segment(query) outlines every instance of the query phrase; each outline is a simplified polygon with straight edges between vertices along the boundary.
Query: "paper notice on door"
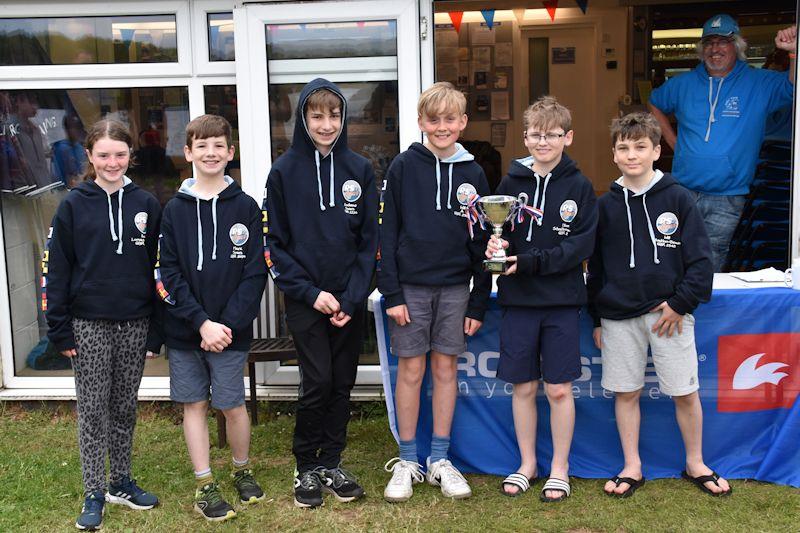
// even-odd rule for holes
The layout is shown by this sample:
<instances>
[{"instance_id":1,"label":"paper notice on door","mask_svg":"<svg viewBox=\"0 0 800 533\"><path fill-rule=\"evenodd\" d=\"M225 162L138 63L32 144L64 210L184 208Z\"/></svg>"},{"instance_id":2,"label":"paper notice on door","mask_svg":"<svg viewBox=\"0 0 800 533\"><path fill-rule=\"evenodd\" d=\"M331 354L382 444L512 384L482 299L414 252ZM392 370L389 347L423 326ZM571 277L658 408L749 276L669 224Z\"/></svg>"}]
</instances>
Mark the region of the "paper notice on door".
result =
<instances>
[{"instance_id":1,"label":"paper notice on door","mask_svg":"<svg viewBox=\"0 0 800 533\"><path fill-rule=\"evenodd\" d=\"M495 91L491 93L491 120L510 120L509 107L509 93L506 91Z\"/></svg>"},{"instance_id":2,"label":"paper notice on door","mask_svg":"<svg viewBox=\"0 0 800 533\"><path fill-rule=\"evenodd\" d=\"M513 67L513 47L512 43L497 43L495 47L495 67Z\"/></svg>"}]
</instances>

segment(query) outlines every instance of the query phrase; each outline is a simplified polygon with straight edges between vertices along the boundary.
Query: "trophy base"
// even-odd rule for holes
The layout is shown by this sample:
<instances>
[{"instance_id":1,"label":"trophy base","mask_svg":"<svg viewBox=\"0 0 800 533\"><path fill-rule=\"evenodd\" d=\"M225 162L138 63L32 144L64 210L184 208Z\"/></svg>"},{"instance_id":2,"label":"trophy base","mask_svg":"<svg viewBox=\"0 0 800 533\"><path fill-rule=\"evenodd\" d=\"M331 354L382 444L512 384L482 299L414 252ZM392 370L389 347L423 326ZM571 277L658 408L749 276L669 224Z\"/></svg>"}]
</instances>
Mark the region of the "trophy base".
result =
<instances>
[{"instance_id":1,"label":"trophy base","mask_svg":"<svg viewBox=\"0 0 800 533\"><path fill-rule=\"evenodd\" d=\"M509 268L510 264L504 260L499 260L489 259L483 261L483 270L495 274L501 274L505 272Z\"/></svg>"}]
</instances>

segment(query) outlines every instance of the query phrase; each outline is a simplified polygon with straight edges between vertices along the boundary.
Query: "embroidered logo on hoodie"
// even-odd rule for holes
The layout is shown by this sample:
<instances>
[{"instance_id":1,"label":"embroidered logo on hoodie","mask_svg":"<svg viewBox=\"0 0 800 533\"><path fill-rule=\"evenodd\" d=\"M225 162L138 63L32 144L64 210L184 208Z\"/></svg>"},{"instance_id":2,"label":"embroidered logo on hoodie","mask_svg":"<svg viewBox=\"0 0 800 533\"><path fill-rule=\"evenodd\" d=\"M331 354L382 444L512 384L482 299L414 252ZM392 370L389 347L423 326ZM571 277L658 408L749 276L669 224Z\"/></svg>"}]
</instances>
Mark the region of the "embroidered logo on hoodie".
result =
<instances>
[{"instance_id":1,"label":"embroidered logo on hoodie","mask_svg":"<svg viewBox=\"0 0 800 533\"><path fill-rule=\"evenodd\" d=\"M678 220L675 214L671 212L664 212L657 217L656 224L658 231L664 235L672 235L677 231L679 224Z\"/></svg>"},{"instance_id":2,"label":"embroidered logo on hoodie","mask_svg":"<svg viewBox=\"0 0 800 533\"><path fill-rule=\"evenodd\" d=\"M725 100L724 104L724 108L722 112L722 116L727 117L738 118L740 117L739 100L739 96L731 96Z\"/></svg>"},{"instance_id":3,"label":"embroidered logo on hoodie","mask_svg":"<svg viewBox=\"0 0 800 533\"><path fill-rule=\"evenodd\" d=\"M355 180L350 179L344 182L342 186L342 193L345 200L344 208L345 214L357 215L358 211L356 202L361 198L362 192L361 185Z\"/></svg>"},{"instance_id":4,"label":"embroidered logo on hoodie","mask_svg":"<svg viewBox=\"0 0 800 533\"><path fill-rule=\"evenodd\" d=\"M472 184L468 183L464 183L458 187L457 192L457 200L461 205L466 206L472 198L476 196L477 194L476 188Z\"/></svg>"},{"instance_id":5,"label":"embroidered logo on hoodie","mask_svg":"<svg viewBox=\"0 0 800 533\"><path fill-rule=\"evenodd\" d=\"M136 228L142 235L138 237L131 237L131 242L137 246L145 246L145 238L147 227L148 216L147 212L138 212L134 217L134 224Z\"/></svg>"},{"instance_id":6,"label":"embroidered logo on hoodie","mask_svg":"<svg viewBox=\"0 0 800 533\"><path fill-rule=\"evenodd\" d=\"M249 240L249 230L244 224L236 223L230 229L229 236L234 246L230 258L233 259L245 259L246 255L241 247Z\"/></svg>"},{"instance_id":7,"label":"embroidered logo on hoodie","mask_svg":"<svg viewBox=\"0 0 800 533\"><path fill-rule=\"evenodd\" d=\"M567 223L572 222L575 218L577 214L578 210L577 203L573 200L569 199L564 201L560 207L560 216L563 221Z\"/></svg>"}]
</instances>

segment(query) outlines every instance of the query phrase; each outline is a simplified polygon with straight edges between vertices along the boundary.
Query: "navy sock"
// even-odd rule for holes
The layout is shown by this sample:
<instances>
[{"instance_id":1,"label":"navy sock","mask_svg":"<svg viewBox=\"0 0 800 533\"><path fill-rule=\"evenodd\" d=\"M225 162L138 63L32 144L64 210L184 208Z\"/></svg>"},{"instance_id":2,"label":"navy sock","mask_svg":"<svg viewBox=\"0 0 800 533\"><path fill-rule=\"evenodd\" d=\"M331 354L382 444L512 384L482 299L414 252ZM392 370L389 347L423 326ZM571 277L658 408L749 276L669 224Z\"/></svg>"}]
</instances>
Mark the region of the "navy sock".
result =
<instances>
[{"instance_id":1,"label":"navy sock","mask_svg":"<svg viewBox=\"0 0 800 533\"><path fill-rule=\"evenodd\" d=\"M418 462L416 439L412 438L411 440L406 441L400 440L399 447L399 451L400 459L403 460L413 462Z\"/></svg>"},{"instance_id":2,"label":"navy sock","mask_svg":"<svg viewBox=\"0 0 800 533\"><path fill-rule=\"evenodd\" d=\"M430 461L432 463L442 459L447 459L450 441L450 436L441 437L434 434L432 437Z\"/></svg>"}]
</instances>

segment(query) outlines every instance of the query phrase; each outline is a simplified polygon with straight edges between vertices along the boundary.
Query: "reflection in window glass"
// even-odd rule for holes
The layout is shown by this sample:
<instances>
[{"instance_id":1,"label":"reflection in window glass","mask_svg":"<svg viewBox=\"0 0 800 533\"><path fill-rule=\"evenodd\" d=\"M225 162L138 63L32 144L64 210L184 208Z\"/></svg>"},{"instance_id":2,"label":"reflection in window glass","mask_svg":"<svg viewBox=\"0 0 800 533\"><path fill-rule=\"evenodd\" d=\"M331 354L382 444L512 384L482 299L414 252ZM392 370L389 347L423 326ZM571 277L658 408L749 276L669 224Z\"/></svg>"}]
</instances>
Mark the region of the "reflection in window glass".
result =
<instances>
[{"instance_id":1,"label":"reflection in window glass","mask_svg":"<svg viewBox=\"0 0 800 533\"><path fill-rule=\"evenodd\" d=\"M387 56L397 56L397 35L396 20L372 21L271 25L266 26L267 56L270 60L291 59Z\"/></svg>"},{"instance_id":2,"label":"reflection in window glass","mask_svg":"<svg viewBox=\"0 0 800 533\"><path fill-rule=\"evenodd\" d=\"M29 18L0 18L0 65L39 65L140 63L177 62L176 15L142 15L140 16Z\"/></svg>"},{"instance_id":3,"label":"reflection in window glass","mask_svg":"<svg viewBox=\"0 0 800 533\"><path fill-rule=\"evenodd\" d=\"M234 26L232 13L208 13L208 27L209 61L235 61L234 38Z\"/></svg>"},{"instance_id":4,"label":"reflection in window glass","mask_svg":"<svg viewBox=\"0 0 800 533\"><path fill-rule=\"evenodd\" d=\"M181 179L189 176L191 168L184 158L185 128L189 118L187 87L157 87L153 88L15 90L0 90L0 172L2 221L11 307L12 340L16 375L71 375L69 361L54 352L46 339L47 325L41 312L39 284L41 273L41 259L50 222L60 201L70 188L82 180L87 162L82 146L87 128L101 118L114 118L128 125L133 135L136 166L129 169L128 174L137 184L153 193L163 205L177 190ZM165 375L163 358L147 364L146 375Z\"/></svg>"},{"instance_id":5,"label":"reflection in window glass","mask_svg":"<svg viewBox=\"0 0 800 533\"><path fill-rule=\"evenodd\" d=\"M232 130L233 143L235 147L234 159L226 166L226 173L241 185L241 176L238 122L236 91L236 85L222 85L220 86L205 86L204 91L205 107L206 113L220 115L230 122Z\"/></svg>"},{"instance_id":6,"label":"reflection in window glass","mask_svg":"<svg viewBox=\"0 0 800 533\"><path fill-rule=\"evenodd\" d=\"M348 104L347 121L348 147L371 161L376 177L376 186L379 192L382 187L386 171L393 158L399 153L399 133L397 123L398 105L397 100L398 90L396 81L376 81L372 82L342 82L337 84L344 94ZM276 159L290 147L294 129L294 111L297 107L300 93L305 84L269 84L269 101L272 148L272 159ZM378 364L377 343L374 322L370 313L365 312L363 316L365 335L361 350L360 364ZM278 300L279 334L288 335L288 328L285 323L285 308L282 298ZM370 291L376 286L373 279Z\"/></svg>"}]
</instances>

